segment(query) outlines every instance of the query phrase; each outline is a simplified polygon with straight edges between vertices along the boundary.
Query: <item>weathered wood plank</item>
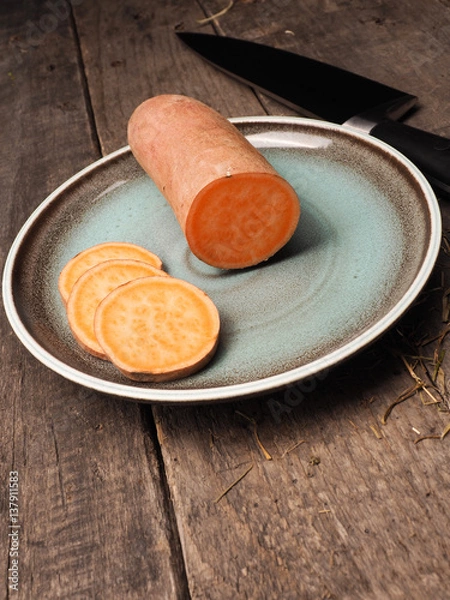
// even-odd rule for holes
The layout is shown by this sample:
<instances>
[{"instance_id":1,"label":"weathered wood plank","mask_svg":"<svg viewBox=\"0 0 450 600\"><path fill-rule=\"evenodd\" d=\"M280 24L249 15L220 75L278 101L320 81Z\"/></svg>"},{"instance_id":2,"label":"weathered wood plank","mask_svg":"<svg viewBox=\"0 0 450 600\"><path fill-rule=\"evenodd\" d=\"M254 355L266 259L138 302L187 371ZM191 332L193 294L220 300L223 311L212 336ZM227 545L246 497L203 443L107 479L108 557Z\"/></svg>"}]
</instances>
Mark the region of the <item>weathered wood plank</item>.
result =
<instances>
[{"instance_id":1,"label":"weathered wood plank","mask_svg":"<svg viewBox=\"0 0 450 600\"><path fill-rule=\"evenodd\" d=\"M204 16L196 3L173 0L163 3L154 1L150 7L147 1L139 0L128 4L116 1L97 3L95 8L86 2L75 8L76 19L95 117L103 153L111 152L127 143L126 134L127 122L134 108L148 97L165 93L180 93L195 97L211 105L226 116L239 116L265 113L251 90L217 73L216 69L200 61L185 49L174 33L177 28L195 27L197 20Z\"/></svg>"},{"instance_id":2,"label":"weathered wood plank","mask_svg":"<svg viewBox=\"0 0 450 600\"><path fill-rule=\"evenodd\" d=\"M159 460L152 433L146 425L139 406L92 393L64 380L35 361L16 340L1 314L1 385L0 455L2 492L0 496L2 597L35 598L185 598L185 582L178 541L173 528ZM80 67L72 18L67 3L30 2L2 2L0 9L0 53L2 65L0 128L2 135L0 170L2 182L2 213L1 248L3 258L19 228L31 212L54 188L83 167L101 156L89 113L88 99L83 92L83 72ZM8 576L14 556L9 556L10 512L6 493L10 471L17 471L19 480L19 509L18 552L19 594L8 588ZM52 6L61 9L58 19Z\"/></svg>"},{"instance_id":3,"label":"weathered wood plank","mask_svg":"<svg viewBox=\"0 0 450 600\"><path fill-rule=\"evenodd\" d=\"M412 430L440 432L448 419L420 406L418 398L398 408L386 426L381 426L380 419L386 407L396 397L386 392L385 385L370 382L370 366L352 363L349 373L338 369L300 404L284 415L282 423L275 422L268 400L204 409L164 409L159 416L158 424L183 543L192 596L196 598L231 598L238 590L241 597L315 598L319 597L422 598L426 590L438 598L446 598L449 546L444 532L448 526L446 500L450 482L445 467L449 448L437 439L416 445L412 441L419 436ZM259 439L273 460L265 459L256 440L253 427L241 413L256 420ZM253 469L221 499L216 499L246 471L249 464ZM392 375L387 381L393 389L397 383ZM355 369L360 369L361 380L355 382Z\"/></svg>"}]
</instances>

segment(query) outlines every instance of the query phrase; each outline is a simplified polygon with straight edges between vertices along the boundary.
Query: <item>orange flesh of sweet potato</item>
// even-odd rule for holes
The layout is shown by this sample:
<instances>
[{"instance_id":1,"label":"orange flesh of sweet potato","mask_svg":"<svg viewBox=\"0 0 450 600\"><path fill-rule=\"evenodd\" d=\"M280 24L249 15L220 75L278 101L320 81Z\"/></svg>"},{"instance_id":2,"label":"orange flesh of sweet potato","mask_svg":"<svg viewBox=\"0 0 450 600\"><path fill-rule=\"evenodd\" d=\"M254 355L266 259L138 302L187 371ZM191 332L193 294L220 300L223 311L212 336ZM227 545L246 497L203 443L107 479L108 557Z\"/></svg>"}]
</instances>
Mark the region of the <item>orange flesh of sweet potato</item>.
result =
<instances>
[{"instance_id":1,"label":"orange flesh of sweet potato","mask_svg":"<svg viewBox=\"0 0 450 600\"><path fill-rule=\"evenodd\" d=\"M162 95L147 100L135 109L128 123L128 141L135 158L152 179L172 207L192 251L204 262L219 268L235 269L253 266L269 258L288 242L296 229L300 215L300 203L295 190L250 143L233 124L209 107L194 99L177 95Z\"/></svg>"},{"instance_id":2,"label":"orange flesh of sweet potato","mask_svg":"<svg viewBox=\"0 0 450 600\"><path fill-rule=\"evenodd\" d=\"M191 249L196 256L205 262L228 269L236 269L257 264L267 259L283 247L294 232L298 217L297 204L290 202L291 192L283 180L276 175L255 173L256 174L238 174L233 177L221 179L212 182L197 195L188 214L186 225L186 235Z\"/></svg>"},{"instance_id":3,"label":"orange flesh of sweet potato","mask_svg":"<svg viewBox=\"0 0 450 600\"><path fill-rule=\"evenodd\" d=\"M115 289L100 303L95 316L95 333L107 357L124 374L133 380L159 382L184 377L197 371L208 363L214 354L217 346L220 326L219 314L213 302L205 293L186 281L170 277L149 277L134 280Z\"/></svg>"},{"instance_id":4,"label":"orange flesh of sweet potato","mask_svg":"<svg viewBox=\"0 0 450 600\"><path fill-rule=\"evenodd\" d=\"M100 263L87 270L75 283L69 296L66 306L68 320L72 333L81 347L93 355L103 359L107 358L95 335L94 326L95 311L102 300L115 288L135 278L156 276L169 277L165 272L145 262L132 259L112 259Z\"/></svg>"},{"instance_id":5,"label":"orange flesh of sweet potato","mask_svg":"<svg viewBox=\"0 0 450 600\"><path fill-rule=\"evenodd\" d=\"M68 262L61 271L58 282L59 293L66 304L74 284L82 274L90 268L101 262L111 259L131 259L140 260L150 264L158 269L162 268L162 263L158 256L140 246L126 242L104 242L86 249L79 253Z\"/></svg>"}]
</instances>

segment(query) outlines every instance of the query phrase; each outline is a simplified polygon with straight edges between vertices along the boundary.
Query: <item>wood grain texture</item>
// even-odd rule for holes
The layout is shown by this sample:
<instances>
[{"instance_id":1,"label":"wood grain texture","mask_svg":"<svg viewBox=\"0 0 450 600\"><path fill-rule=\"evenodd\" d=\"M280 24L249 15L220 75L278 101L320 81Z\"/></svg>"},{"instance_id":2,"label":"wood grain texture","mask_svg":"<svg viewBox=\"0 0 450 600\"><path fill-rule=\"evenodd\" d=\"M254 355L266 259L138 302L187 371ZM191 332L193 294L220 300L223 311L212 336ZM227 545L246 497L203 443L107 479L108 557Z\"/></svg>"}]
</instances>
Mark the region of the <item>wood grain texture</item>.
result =
<instances>
[{"instance_id":1,"label":"wood grain texture","mask_svg":"<svg viewBox=\"0 0 450 600\"><path fill-rule=\"evenodd\" d=\"M103 153L108 153L126 144L126 130L129 117L138 104L154 95L166 93L181 93L204 101L226 116L239 116L265 113L252 91L227 78L220 76L214 68L203 63L186 50L175 34L177 28L195 27L197 20L204 16L194 1L171 0L166 3L155 2L150 6L143 0L137 0L132 3L100 2L94 7L85 2L75 10L76 20L97 128Z\"/></svg>"},{"instance_id":2,"label":"wood grain texture","mask_svg":"<svg viewBox=\"0 0 450 600\"><path fill-rule=\"evenodd\" d=\"M371 352L328 375L311 393L303 392L291 399L281 423L274 417L272 398L207 409L159 409L158 426L181 534L192 598L233 598L237 590L241 598L423 598L426 591L443 600L447 594L449 544L444 533L449 524L446 500L450 488L447 468L448 448L441 440L431 440L415 445L416 431L440 433L449 416L440 416L434 407L423 408L417 396L398 408L384 427L380 422L385 409L402 389L402 371L394 372L380 362L385 348L376 346ZM382 383L376 380L378 369L384 374ZM238 482L250 464L254 467ZM286 404L286 396L276 398Z\"/></svg>"}]
</instances>

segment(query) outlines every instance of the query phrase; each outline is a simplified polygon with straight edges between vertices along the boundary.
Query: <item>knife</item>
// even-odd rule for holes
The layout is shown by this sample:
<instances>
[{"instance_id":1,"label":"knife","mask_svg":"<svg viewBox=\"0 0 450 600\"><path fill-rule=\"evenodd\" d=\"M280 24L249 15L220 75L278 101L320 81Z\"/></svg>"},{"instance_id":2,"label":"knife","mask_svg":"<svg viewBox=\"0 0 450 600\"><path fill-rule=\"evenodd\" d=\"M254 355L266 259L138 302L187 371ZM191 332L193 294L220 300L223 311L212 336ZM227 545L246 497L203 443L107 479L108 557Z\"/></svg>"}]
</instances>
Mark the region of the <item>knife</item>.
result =
<instances>
[{"instance_id":1,"label":"knife","mask_svg":"<svg viewBox=\"0 0 450 600\"><path fill-rule=\"evenodd\" d=\"M353 127L387 143L398 150L413 162L423 173L438 193L450 196L450 140L396 121L417 103L417 97L337 67L284 50L248 41L202 33L176 32L178 37L189 47L209 62L233 77L259 90L306 115Z\"/></svg>"}]
</instances>

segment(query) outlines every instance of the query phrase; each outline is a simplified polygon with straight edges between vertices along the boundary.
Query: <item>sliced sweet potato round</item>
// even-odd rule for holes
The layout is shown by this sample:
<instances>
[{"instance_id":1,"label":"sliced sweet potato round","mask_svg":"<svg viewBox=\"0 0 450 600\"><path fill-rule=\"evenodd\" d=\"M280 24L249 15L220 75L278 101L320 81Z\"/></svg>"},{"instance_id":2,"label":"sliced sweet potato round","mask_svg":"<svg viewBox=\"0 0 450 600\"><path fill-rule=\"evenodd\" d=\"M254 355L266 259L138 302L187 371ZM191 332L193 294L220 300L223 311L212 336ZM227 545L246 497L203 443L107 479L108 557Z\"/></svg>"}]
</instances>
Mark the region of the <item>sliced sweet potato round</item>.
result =
<instances>
[{"instance_id":1,"label":"sliced sweet potato round","mask_svg":"<svg viewBox=\"0 0 450 600\"><path fill-rule=\"evenodd\" d=\"M162 267L162 262L159 257L145 248L138 245L126 242L104 242L83 250L71 259L62 270L59 277L58 284L59 291L64 302L67 303L68 298L73 286L80 276L90 268L101 262L111 259L129 259L140 260L150 264L155 267L161 269Z\"/></svg>"},{"instance_id":2,"label":"sliced sweet potato round","mask_svg":"<svg viewBox=\"0 0 450 600\"><path fill-rule=\"evenodd\" d=\"M169 277L165 272L145 262L131 259L111 259L100 263L90 268L76 281L68 298L66 307L69 324L73 334L80 346L95 356L106 359L105 353L97 340L94 330L94 318L96 310L101 301L113 290L119 286L131 280L141 277L159 276L160 278Z\"/></svg>"},{"instance_id":3,"label":"sliced sweet potato round","mask_svg":"<svg viewBox=\"0 0 450 600\"><path fill-rule=\"evenodd\" d=\"M220 325L219 313L215 305L206 293L190 283L173 277L148 277L134 280L115 289L100 303L95 316L95 334L105 354L118 370L133 380L159 382L177 379L194 373L206 365L211 359L217 349Z\"/></svg>"}]
</instances>

